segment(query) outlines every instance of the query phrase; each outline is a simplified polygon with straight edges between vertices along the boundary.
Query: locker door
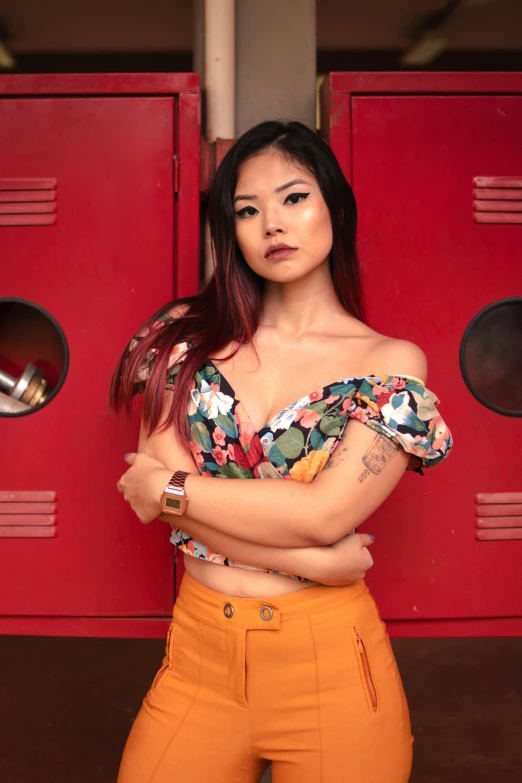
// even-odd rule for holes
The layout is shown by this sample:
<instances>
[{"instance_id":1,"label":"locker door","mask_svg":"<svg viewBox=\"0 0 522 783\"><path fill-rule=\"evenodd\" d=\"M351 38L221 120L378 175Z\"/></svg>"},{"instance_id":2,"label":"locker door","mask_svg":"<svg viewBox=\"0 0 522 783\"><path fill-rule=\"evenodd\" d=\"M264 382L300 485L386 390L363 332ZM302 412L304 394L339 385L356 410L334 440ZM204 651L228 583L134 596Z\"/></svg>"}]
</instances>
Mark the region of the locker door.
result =
<instances>
[{"instance_id":1,"label":"locker door","mask_svg":"<svg viewBox=\"0 0 522 783\"><path fill-rule=\"evenodd\" d=\"M162 615L170 612L173 599L173 559L167 533L159 521L143 527L116 490L116 483L126 466L122 455L137 446L137 425L115 420L108 410L108 386L117 358L133 331L158 307L173 297L173 200L174 98L170 97L16 98L0 100L0 207L1 297L25 300L29 314L33 305L49 313L63 331L69 348L69 365L63 386L48 404L31 414L0 419L2 516L11 492L15 505L24 501L23 491L37 514L42 511L36 499L52 500L53 529L15 530L1 522L0 613L4 615L124 616ZM38 338L37 330L26 329L25 315L0 334L0 368L19 376L31 351L23 341ZM30 206L47 204L43 212Z\"/></svg>"},{"instance_id":2,"label":"locker door","mask_svg":"<svg viewBox=\"0 0 522 783\"><path fill-rule=\"evenodd\" d=\"M413 341L422 347L429 359L428 385L441 398L440 410L455 435L454 451L447 462L420 477L409 473L367 527L377 534L378 568L367 578L387 619L521 616L522 612L522 541L512 529L510 540L480 540L479 517L484 515L516 516L522 500L521 419L515 415L504 415L483 405L464 383L459 362L459 349L468 325L483 308L505 299L519 298L522 292L522 214L514 202L508 223L490 204L487 222L478 222L472 205L485 176L500 190L513 179L522 182L522 97L416 96L361 96L352 98L352 182L359 208L359 241L370 322L378 331ZM478 368L491 379L490 392L520 416L521 367L520 362L521 324L520 309L512 311L511 357L506 356L506 334L498 336L504 348L504 358L494 366ZM499 524L507 528L522 521L501 520ZM512 183L511 201L522 197ZM493 322L483 332L491 342ZM503 194L488 194L493 201Z\"/></svg>"}]
</instances>

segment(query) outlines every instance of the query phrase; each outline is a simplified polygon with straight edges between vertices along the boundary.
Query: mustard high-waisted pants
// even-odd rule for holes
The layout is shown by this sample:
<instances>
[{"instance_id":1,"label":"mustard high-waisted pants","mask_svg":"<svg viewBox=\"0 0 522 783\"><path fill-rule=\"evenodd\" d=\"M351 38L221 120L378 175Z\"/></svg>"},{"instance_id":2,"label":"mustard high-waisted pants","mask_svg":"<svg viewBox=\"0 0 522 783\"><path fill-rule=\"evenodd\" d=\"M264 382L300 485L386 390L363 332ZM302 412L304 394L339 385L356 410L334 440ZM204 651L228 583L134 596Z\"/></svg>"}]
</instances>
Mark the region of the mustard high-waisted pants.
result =
<instances>
[{"instance_id":1,"label":"mustard high-waisted pants","mask_svg":"<svg viewBox=\"0 0 522 783\"><path fill-rule=\"evenodd\" d=\"M257 783L271 760L273 783L407 783L410 774L413 737L402 683L384 623L363 579L343 587L314 586L292 593L265 599L238 598L210 590L184 573L167 639L166 654L129 734L117 783Z\"/></svg>"}]
</instances>

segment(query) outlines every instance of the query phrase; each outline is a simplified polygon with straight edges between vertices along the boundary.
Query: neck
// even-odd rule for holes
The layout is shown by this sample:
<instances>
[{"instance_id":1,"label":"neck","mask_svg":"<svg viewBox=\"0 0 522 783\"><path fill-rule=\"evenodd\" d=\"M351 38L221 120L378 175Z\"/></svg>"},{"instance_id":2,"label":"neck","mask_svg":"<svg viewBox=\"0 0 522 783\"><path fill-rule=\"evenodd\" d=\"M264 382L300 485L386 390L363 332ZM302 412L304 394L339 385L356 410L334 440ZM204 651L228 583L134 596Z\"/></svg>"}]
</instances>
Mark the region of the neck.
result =
<instances>
[{"instance_id":1,"label":"neck","mask_svg":"<svg viewBox=\"0 0 522 783\"><path fill-rule=\"evenodd\" d=\"M308 275L288 283L266 282L263 298L260 326L273 328L282 333L298 337L308 333L325 331L336 315L346 315L335 293L327 260Z\"/></svg>"}]
</instances>

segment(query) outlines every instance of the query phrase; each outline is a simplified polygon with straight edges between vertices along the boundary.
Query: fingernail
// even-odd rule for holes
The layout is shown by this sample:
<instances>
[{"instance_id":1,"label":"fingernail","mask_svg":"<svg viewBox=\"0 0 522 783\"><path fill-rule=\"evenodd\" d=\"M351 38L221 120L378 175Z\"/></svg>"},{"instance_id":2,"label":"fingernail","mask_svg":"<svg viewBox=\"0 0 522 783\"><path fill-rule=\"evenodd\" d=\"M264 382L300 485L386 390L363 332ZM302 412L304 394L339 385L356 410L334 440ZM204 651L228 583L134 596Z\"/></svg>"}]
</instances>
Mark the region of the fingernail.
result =
<instances>
[{"instance_id":1,"label":"fingernail","mask_svg":"<svg viewBox=\"0 0 522 783\"><path fill-rule=\"evenodd\" d=\"M124 456L124 458L127 458L128 457L130 453L125 453Z\"/></svg>"},{"instance_id":2,"label":"fingernail","mask_svg":"<svg viewBox=\"0 0 522 783\"><path fill-rule=\"evenodd\" d=\"M375 540L375 536L374 536L370 534L370 538L372 539L373 542Z\"/></svg>"}]
</instances>

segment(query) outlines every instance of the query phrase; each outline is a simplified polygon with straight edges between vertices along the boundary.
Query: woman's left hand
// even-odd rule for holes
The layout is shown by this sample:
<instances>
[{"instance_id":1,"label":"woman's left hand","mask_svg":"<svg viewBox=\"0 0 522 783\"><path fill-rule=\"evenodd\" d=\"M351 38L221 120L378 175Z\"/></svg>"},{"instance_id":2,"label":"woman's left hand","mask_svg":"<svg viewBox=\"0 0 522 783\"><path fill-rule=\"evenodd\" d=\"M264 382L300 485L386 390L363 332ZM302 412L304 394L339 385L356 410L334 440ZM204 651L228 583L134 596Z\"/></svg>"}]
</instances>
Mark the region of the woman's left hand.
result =
<instances>
[{"instance_id":1,"label":"woman's left hand","mask_svg":"<svg viewBox=\"0 0 522 783\"><path fill-rule=\"evenodd\" d=\"M162 462L143 453L128 453L124 458L130 466L117 483L118 492L123 493L124 498L130 505L142 523L146 524L155 519L161 514L160 496L171 478L173 471L166 467Z\"/></svg>"}]
</instances>

